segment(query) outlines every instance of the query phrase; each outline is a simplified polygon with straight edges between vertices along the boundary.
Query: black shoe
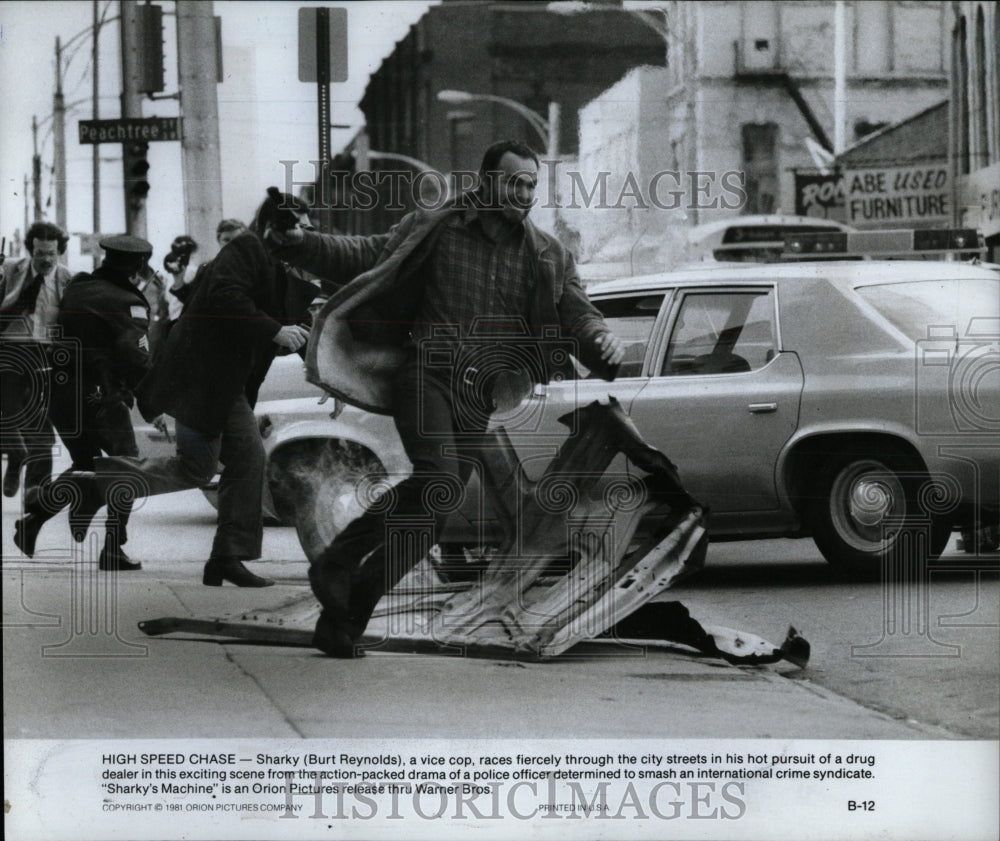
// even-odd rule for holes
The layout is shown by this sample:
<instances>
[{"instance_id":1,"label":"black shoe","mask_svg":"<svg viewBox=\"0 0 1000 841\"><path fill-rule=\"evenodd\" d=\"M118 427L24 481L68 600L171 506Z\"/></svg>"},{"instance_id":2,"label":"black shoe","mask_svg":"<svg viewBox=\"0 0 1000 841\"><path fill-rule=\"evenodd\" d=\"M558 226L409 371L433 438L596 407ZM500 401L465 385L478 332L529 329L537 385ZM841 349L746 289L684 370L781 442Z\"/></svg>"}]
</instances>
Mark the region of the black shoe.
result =
<instances>
[{"instance_id":1,"label":"black shoe","mask_svg":"<svg viewBox=\"0 0 1000 841\"><path fill-rule=\"evenodd\" d=\"M357 647L349 632L339 623L334 620L324 611L320 616L315 629L312 644L328 656L343 659L356 659L364 656L363 650Z\"/></svg>"},{"instance_id":2,"label":"black shoe","mask_svg":"<svg viewBox=\"0 0 1000 841\"><path fill-rule=\"evenodd\" d=\"M84 471L76 471L63 477L75 485L79 493L79 500L70 507L69 520L73 538L77 543L83 542L89 531L93 518L104 505L104 495L98 490L95 473Z\"/></svg>"},{"instance_id":3,"label":"black shoe","mask_svg":"<svg viewBox=\"0 0 1000 841\"><path fill-rule=\"evenodd\" d=\"M209 586L221 586L224 581L228 581L240 587L263 587L272 586L275 581L258 576L247 569L241 561L229 558L212 558L205 564L203 576L203 584Z\"/></svg>"},{"instance_id":4,"label":"black shoe","mask_svg":"<svg viewBox=\"0 0 1000 841\"><path fill-rule=\"evenodd\" d=\"M30 558L34 555L37 536L44 521L34 514L28 513L23 518L16 521L13 540L16 547L25 555Z\"/></svg>"},{"instance_id":5,"label":"black shoe","mask_svg":"<svg viewBox=\"0 0 1000 841\"><path fill-rule=\"evenodd\" d=\"M124 551L120 546L116 547L112 544L106 543L99 557L99 569L103 571L133 571L142 569L142 564L138 562L132 562Z\"/></svg>"},{"instance_id":6,"label":"black shoe","mask_svg":"<svg viewBox=\"0 0 1000 841\"><path fill-rule=\"evenodd\" d=\"M15 496L20 486L20 472L22 464L21 459L9 458L7 468L2 480L2 492L5 497L11 497Z\"/></svg>"}]
</instances>

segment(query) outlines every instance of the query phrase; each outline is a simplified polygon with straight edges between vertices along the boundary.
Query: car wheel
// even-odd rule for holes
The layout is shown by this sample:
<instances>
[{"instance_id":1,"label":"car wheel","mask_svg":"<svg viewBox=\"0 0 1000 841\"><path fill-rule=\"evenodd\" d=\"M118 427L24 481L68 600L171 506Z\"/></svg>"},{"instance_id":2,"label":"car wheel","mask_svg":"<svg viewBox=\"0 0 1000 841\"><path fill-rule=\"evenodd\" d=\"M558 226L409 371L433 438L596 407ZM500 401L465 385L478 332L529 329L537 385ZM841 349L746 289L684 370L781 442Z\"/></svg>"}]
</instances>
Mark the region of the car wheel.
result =
<instances>
[{"instance_id":1,"label":"car wheel","mask_svg":"<svg viewBox=\"0 0 1000 841\"><path fill-rule=\"evenodd\" d=\"M947 543L951 525L943 515L927 511L920 492L927 489L928 477L917 460L903 453L881 446L857 447L828 459L819 470L810 516L814 541L828 562L840 571L859 578L878 579L886 562L910 566L938 558Z\"/></svg>"},{"instance_id":2,"label":"car wheel","mask_svg":"<svg viewBox=\"0 0 1000 841\"><path fill-rule=\"evenodd\" d=\"M282 508L287 507L303 550L310 562L314 561L344 527L365 511L365 500L384 487L385 470L371 451L355 442L328 440L303 442L287 446L273 454L269 471L275 500L282 499Z\"/></svg>"}]
</instances>

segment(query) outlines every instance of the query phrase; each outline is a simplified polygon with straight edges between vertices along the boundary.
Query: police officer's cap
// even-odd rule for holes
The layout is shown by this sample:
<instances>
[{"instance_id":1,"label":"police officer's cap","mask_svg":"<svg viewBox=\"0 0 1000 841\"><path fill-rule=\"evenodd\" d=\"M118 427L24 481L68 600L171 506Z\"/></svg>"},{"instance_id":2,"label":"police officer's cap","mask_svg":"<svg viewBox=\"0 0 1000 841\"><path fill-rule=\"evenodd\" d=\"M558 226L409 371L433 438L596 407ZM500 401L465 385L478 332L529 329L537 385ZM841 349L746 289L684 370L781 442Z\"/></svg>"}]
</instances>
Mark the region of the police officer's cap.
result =
<instances>
[{"instance_id":1,"label":"police officer's cap","mask_svg":"<svg viewBox=\"0 0 1000 841\"><path fill-rule=\"evenodd\" d=\"M99 242L100 247L104 250L109 258L116 257L123 259L149 258L153 252L153 247L149 242L141 238L129 235L117 235L103 238Z\"/></svg>"}]
</instances>

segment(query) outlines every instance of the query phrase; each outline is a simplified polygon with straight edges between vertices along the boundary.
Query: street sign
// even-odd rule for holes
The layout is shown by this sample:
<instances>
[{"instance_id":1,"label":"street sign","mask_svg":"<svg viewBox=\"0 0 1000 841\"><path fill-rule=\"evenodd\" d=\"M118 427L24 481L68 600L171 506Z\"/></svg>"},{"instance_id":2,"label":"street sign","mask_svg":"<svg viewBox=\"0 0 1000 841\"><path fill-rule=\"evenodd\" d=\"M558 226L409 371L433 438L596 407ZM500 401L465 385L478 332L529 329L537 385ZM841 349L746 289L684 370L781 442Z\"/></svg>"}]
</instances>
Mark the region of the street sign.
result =
<instances>
[{"instance_id":1,"label":"street sign","mask_svg":"<svg viewBox=\"0 0 1000 841\"><path fill-rule=\"evenodd\" d=\"M148 118L126 118L110 120L79 120L79 143L88 144L138 142L174 141L181 140L180 119L176 117L152 117Z\"/></svg>"},{"instance_id":2,"label":"street sign","mask_svg":"<svg viewBox=\"0 0 1000 841\"><path fill-rule=\"evenodd\" d=\"M347 9L342 7L328 8L299 8L298 13L298 56L299 60L298 77L301 82L321 82L317 58L317 43L320 38L328 44L329 62L328 67L329 75L325 82L344 82L348 80L347 43ZM325 18L327 33L318 32Z\"/></svg>"}]
</instances>

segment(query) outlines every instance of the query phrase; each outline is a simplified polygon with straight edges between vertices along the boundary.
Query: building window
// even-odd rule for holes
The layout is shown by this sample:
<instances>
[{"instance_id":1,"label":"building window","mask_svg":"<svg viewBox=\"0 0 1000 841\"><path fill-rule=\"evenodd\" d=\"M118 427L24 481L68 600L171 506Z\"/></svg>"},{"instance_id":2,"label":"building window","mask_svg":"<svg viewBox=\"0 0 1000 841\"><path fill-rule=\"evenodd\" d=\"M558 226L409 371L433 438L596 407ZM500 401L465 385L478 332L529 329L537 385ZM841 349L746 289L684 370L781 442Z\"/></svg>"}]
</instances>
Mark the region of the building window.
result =
<instances>
[{"instance_id":1,"label":"building window","mask_svg":"<svg viewBox=\"0 0 1000 841\"><path fill-rule=\"evenodd\" d=\"M746 184L747 202L743 209L744 214L766 214L775 212L780 203L779 173L777 152L778 126L772 122L764 124L743 124L742 129L743 166L746 176Z\"/></svg>"}]
</instances>

